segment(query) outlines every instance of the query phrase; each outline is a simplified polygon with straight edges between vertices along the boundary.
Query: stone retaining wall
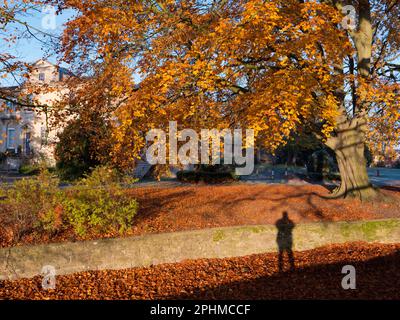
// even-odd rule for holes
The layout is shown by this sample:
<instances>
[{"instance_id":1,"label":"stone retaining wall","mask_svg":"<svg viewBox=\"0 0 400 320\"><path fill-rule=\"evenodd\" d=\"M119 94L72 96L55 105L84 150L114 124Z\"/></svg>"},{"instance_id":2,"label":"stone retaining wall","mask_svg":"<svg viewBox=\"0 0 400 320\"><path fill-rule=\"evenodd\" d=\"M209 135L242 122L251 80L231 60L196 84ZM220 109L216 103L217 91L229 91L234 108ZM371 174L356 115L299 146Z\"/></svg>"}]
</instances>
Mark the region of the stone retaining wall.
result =
<instances>
[{"instance_id":1,"label":"stone retaining wall","mask_svg":"<svg viewBox=\"0 0 400 320\"><path fill-rule=\"evenodd\" d=\"M191 231L168 233L125 238L107 239L70 243L59 243L42 245L24 246L0 249L0 280L32 277L39 274L45 265L55 266L56 274L66 274L88 270L115 269L120 269L164 263L178 262L186 259L207 258L220 258L246 255L267 252L273 252L277 250L276 236L278 231L274 225L258 225L207 229ZM293 250L298 251L307 250L333 243L340 243L354 241L389 243L400 243L400 220L395 219L355 222L311 223L296 225L293 231Z\"/></svg>"}]
</instances>

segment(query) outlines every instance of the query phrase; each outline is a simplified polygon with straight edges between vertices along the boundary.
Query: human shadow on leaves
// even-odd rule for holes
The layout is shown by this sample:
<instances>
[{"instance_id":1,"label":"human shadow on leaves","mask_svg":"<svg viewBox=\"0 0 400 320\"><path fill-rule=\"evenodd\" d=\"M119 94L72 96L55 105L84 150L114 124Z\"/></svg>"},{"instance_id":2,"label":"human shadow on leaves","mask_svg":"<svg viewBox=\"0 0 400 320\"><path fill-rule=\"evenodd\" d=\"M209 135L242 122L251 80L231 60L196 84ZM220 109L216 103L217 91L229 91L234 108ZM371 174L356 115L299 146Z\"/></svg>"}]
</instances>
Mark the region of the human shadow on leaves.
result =
<instances>
[{"instance_id":1,"label":"human shadow on leaves","mask_svg":"<svg viewBox=\"0 0 400 320\"><path fill-rule=\"evenodd\" d=\"M329 261L330 257L321 253L317 261L312 260L317 258L310 256L308 261L303 260L301 265L293 271L278 272L274 267L274 260L272 256L268 256L266 269L258 275L256 274L251 278L247 278L245 273L243 279L221 283L214 285L203 285L199 281L190 288L186 288L187 293L160 297L173 300L187 299L271 299L371 299L375 300L400 299L400 278L398 274L398 267L400 263L400 249L389 254L379 256L366 260L357 261L357 256L345 256L333 262ZM356 270L357 288L353 290L344 290L341 284L344 276L342 272L343 265L353 265Z\"/></svg>"},{"instance_id":2,"label":"human shadow on leaves","mask_svg":"<svg viewBox=\"0 0 400 320\"><path fill-rule=\"evenodd\" d=\"M278 268L281 273L283 271L284 253L286 252L289 261L290 269L293 270L295 269L294 257L292 249L293 243L293 230L296 224L291 220L289 219L288 212L284 211L281 219L277 220L275 225L278 230L277 234L278 256Z\"/></svg>"}]
</instances>

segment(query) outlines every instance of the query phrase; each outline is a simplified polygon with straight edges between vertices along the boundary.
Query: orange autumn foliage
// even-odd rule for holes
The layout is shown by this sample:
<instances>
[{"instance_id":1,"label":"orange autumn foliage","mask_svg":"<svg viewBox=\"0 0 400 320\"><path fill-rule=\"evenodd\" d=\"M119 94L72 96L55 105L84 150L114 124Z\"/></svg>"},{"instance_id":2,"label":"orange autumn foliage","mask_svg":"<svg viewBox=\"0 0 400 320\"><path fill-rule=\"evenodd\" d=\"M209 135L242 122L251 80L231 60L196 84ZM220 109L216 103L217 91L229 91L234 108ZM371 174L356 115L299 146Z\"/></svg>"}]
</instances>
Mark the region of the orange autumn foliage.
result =
<instances>
[{"instance_id":1,"label":"orange autumn foliage","mask_svg":"<svg viewBox=\"0 0 400 320\"><path fill-rule=\"evenodd\" d=\"M373 48L371 73L367 77L349 65L356 60L357 50L352 39L358 34L344 29L340 2L335 6L329 2L284 0L247 0L211 2L190 0L134 1L65 0L56 2L60 9L73 8L78 15L66 25L62 49L64 60L75 66L77 73L87 76L73 84L75 106L80 105L79 111L71 110L83 117L93 111L103 113L114 124L112 156L117 164L129 166L145 145L144 135L150 128L166 128L168 121L177 121L181 127L199 128L223 128L230 127L253 128L259 143L272 150L286 141L286 137L303 122L317 123L318 135L325 141L336 132L336 126L345 104L345 111L350 118L358 112L368 112L370 137L380 132L381 122L398 123L399 95L398 72L387 78L387 67L399 55L399 21L395 19L400 7L388 0L371 3L360 0L359 7L371 6L372 18L376 31ZM396 125L389 125L385 130L385 136L397 141L399 133ZM62 112L70 111L68 101L63 104Z\"/></svg>"}]
</instances>

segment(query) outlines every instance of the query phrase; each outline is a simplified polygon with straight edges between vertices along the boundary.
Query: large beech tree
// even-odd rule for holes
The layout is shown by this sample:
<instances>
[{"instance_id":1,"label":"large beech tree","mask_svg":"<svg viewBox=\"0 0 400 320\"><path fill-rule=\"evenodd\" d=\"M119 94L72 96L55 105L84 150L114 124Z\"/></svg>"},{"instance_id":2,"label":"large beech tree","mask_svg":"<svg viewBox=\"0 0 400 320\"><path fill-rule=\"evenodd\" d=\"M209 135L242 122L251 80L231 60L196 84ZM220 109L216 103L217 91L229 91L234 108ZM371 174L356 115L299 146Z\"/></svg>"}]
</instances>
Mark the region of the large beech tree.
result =
<instances>
[{"instance_id":1,"label":"large beech tree","mask_svg":"<svg viewBox=\"0 0 400 320\"><path fill-rule=\"evenodd\" d=\"M336 191L336 196L355 196L361 199L374 198L380 194L369 185L363 148L370 137L383 130L394 142L398 139L399 82L399 24L400 6L397 0L359 1L241 0L230 1L170 0L148 1L114 0L65 0L53 1L60 9L71 8L77 11L77 16L67 24L63 37L63 59L87 76L84 80L72 83L74 106L81 105L80 109L71 112L86 113L92 108L104 111L107 118L116 122L113 137L113 157L122 165L129 165L144 145L144 133L151 128L165 128L172 119L183 127L198 128L254 128L258 143L272 150L284 142L291 132L301 125L308 123L315 133L337 156L341 177L341 186ZM343 12L344 5L353 5L356 15L355 21L348 21ZM63 104L65 112L70 100ZM347 28L350 22L355 28Z\"/></svg>"}]
</instances>

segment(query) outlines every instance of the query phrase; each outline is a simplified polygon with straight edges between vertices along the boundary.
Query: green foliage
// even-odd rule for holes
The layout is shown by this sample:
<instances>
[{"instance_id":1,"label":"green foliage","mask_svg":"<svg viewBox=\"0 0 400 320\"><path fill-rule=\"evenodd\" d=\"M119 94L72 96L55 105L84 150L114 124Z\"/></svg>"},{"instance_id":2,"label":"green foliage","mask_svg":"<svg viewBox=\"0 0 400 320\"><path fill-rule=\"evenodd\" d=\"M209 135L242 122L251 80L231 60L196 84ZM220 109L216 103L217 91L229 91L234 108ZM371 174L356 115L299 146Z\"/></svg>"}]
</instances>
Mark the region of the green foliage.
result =
<instances>
[{"instance_id":1,"label":"green foliage","mask_svg":"<svg viewBox=\"0 0 400 320\"><path fill-rule=\"evenodd\" d=\"M393 163L392 168L400 169L400 160L398 159Z\"/></svg>"},{"instance_id":2,"label":"green foliage","mask_svg":"<svg viewBox=\"0 0 400 320\"><path fill-rule=\"evenodd\" d=\"M88 233L94 234L116 232L123 233L131 226L138 207L137 201L127 196L120 183L133 183L133 179L126 179L116 171L107 167L99 167L72 187L63 190L59 188L59 180L46 170L42 170L38 176L19 180L10 188L1 190L3 198L0 214L0 222L7 224L8 228L14 229L19 238L24 233L32 231L54 233L63 229L72 228L77 235L82 236Z\"/></svg>"},{"instance_id":3,"label":"green foliage","mask_svg":"<svg viewBox=\"0 0 400 320\"><path fill-rule=\"evenodd\" d=\"M227 172L199 171L178 171L177 174L177 180L184 182L196 183L201 182L213 184L211 183L217 183L232 182L238 179L233 172Z\"/></svg>"},{"instance_id":4,"label":"green foliage","mask_svg":"<svg viewBox=\"0 0 400 320\"><path fill-rule=\"evenodd\" d=\"M127 198L121 190L112 188L107 190L103 188L94 189L83 186L79 186L66 193L62 203L63 209L65 213L65 217L78 235L83 236L89 231L93 233L105 233L117 231L122 234L132 225L132 221L137 211L137 204L136 200Z\"/></svg>"},{"instance_id":5,"label":"green foliage","mask_svg":"<svg viewBox=\"0 0 400 320\"><path fill-rule=\"evenodd\" d=\"M101 186L110 187L116 188L122 184L132 184L139 180L122 174L121 172L116 169L109 166L99 166L95 168L90 174L85 174L83 178L76 185L91 187L97 187Z\"/></svg>"},{"instance_id":6,"label":"green foliage","mask_svg":"<svg viewBox=\"0 0 400 320\"><path fill-rule=\"evenodd\" d=\"M370 148L369 148L367 144L365 144L364 153L364 154L366 161L367 167L370 167L373 161L373 155Z\"/></svg>"},{"instance_id":7,"label":"green foliage","mask_svg":"<svg viewBox=\"0 0 400 320\"><path fill-rule=\"evenodd\" d=\"M277 164L281 164L299 166L303 167L308 162L311 155L316 151L323 149L324 147L320 140L311 133L312 129L305 125L300 127L298 131L292 133L284 145L280 146L275 152Z\"/></svg>"},{"instance_id":8,"label":"green foliage","mask_svg":"<svg viewBox=\"0 0 400 320\"><path fill-rule=\"evenodd\" d=\"M66 192L62 204L67 219L74 229L77 234L82 236L89 231L97 233L113 232L117 231L121 233L125 232L132 224L133 218L137 211L137 201L133 199L127 198L121 186L121 183L134 183L134 179L126 179L122 176L116 170L106 166L94 168L91 174L82 179L68 192Z\"/></svg>"},{"instance_id":9,"label":"green foliage","mask_svg":"<svg viewBox=\"0 0 400 320\"><path fill-rule=\"evenodd\" d=\"M25 175L35 175L39 174L41 169L40 166L36 165L28 164L24 164L26 165L22 165L19 169L19 173Z\"/></svg>"},{"instance_id":10,"label":"green foliage","mask_svg":"<svg viewBox=\"0 0 400 320\"><path fill-rule=\"evenodd\" d=\"M107 156L110 152L110 145L104 144L100 144L99 141L105 141L109 134L109 130L103 121L98 117L94 117L93 122L93 129L89 128L83 124L80 119L75 120L70 122L62 132L58 135L59 141L55 149L56 165L59 176L64 180L69 181L78 179L90 172L92 168L107 163Z\"/></svg>"},{"instance_id":11,"label":"green foliage","mask_svg":"<svg viewBox=\"0 0 400 320\"><path fill-rule=\"evenodd\" d=\"M25 178L17 181L9 188L2 188L1 192L3 197L1 209L1 221L3 225L12 231L15 240L19 239L22 235L30 231L39 229L49 231L53 231L58 225L55 214L58 200L60 196L61 192L58 188L59 181L46 170L42 170L39 175L34 178Z\"/></svg>"},{"instance_id":12,"label":"green foliage","mask_svg":"<svg viewBox=\"0 0 400 320\"><path fill-rule=\"evenodd\" d=\"M0 152L0 162L5 160L7 157L7 156L6 152Z\"/></svg>"},{"instance_id":13,"label":"green foliage","mask_svg":"<svg viewBox=\"0 0 400 320\"><path fill-rule=\"evenodd\" d=\"M333 151L329 149L324 148L317 151L310 155L307 164L307 171L308 177L314 180L334 180L340 177L340 176L336 174L338 170L336 159L335 155Z\"/></svg>"}]
</instances>

